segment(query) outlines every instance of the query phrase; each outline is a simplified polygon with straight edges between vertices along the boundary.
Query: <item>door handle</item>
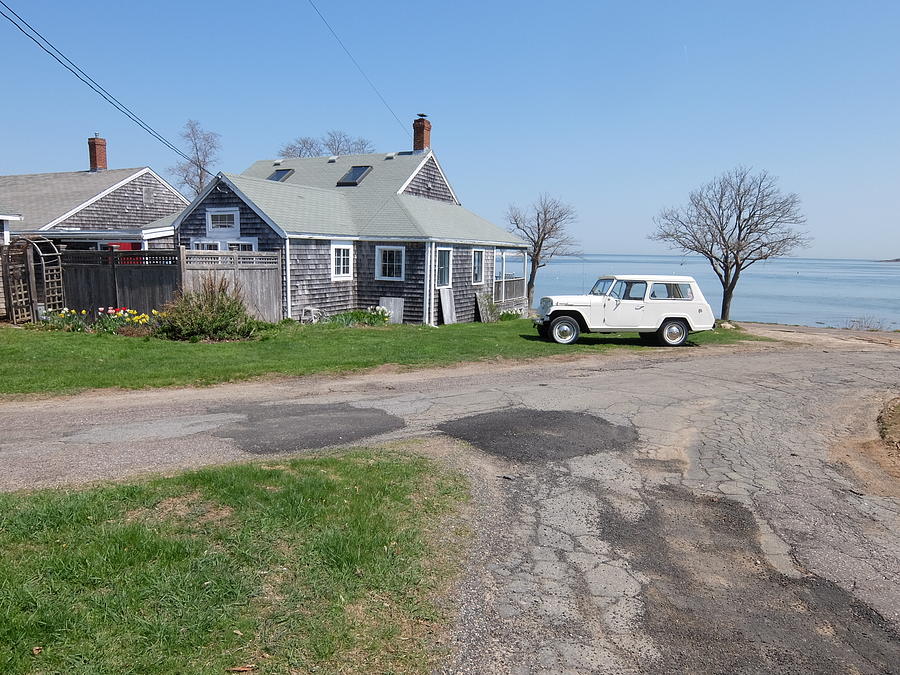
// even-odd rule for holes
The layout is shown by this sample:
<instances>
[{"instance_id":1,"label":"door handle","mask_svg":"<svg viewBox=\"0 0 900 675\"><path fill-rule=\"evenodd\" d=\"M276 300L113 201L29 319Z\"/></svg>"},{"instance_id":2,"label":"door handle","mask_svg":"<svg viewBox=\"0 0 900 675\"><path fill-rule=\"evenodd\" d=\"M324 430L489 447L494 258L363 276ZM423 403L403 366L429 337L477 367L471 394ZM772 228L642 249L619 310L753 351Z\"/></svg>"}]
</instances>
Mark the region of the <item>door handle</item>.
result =
<instances>
[{"instance_id":1,"label":"door handle","mask_svg":"<svg viewBox=\"0 0 900 675\"><path fill-rule=\"evenodd\" d=\"M634 307L635 310L640 310L644 308L644 305L639 305Z\"/></svg>"}]
</instances>

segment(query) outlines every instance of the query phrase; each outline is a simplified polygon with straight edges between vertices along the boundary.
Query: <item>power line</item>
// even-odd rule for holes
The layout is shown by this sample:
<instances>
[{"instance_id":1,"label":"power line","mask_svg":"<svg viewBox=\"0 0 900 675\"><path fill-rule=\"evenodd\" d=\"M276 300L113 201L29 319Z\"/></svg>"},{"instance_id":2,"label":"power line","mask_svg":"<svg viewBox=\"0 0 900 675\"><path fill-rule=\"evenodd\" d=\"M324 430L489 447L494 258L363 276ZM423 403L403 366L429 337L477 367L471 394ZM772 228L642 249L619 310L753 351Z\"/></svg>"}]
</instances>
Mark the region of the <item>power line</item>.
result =
<instances>
[{"instance_id":1,"label":"power line","mask_svg":"<svg viewBox=\"0 0 900 675\"><path fill-rule=\"evenodd\" d=\"M316 6L313 0L307 0L341 47L350 59L384 105L404 131L409 136L411 135L406 125L402 122L375 85L365 72L349 50Z\"/></svg>"},{"instance_id":2,"label":"power line","mask_svg":"<svg viewBox=\"0 0 900 675\"><path fill-rule=\"evenodd\" d=\"M15 19L1 9L0 14L10 22L19 31L96 93L166 147L174 152L193 165L208 173L208 171L158 132L104 88L62 52L4 1L0 0L0 5L13 15Z\"/></svg>"}]
</instances>

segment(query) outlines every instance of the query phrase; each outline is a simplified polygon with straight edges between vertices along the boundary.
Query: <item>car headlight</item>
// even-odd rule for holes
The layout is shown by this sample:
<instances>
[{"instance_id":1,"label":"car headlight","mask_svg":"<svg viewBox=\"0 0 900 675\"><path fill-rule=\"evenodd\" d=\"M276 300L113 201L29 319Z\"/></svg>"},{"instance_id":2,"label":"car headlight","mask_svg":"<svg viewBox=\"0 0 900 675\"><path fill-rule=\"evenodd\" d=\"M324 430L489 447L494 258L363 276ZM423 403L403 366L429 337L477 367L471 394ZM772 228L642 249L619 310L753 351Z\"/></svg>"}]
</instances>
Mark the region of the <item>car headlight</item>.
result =
<instances>
[{"instance_id":1,"label":"car headlight","mask_svg":"<svg viewBox=\"0 0 900 675\"><path fill-rule=\"evenodd\" d=\"M553 305L551 298L542 298L540 302L540 309L542 313L547 313Z\"/></svg>"}]
</instances>

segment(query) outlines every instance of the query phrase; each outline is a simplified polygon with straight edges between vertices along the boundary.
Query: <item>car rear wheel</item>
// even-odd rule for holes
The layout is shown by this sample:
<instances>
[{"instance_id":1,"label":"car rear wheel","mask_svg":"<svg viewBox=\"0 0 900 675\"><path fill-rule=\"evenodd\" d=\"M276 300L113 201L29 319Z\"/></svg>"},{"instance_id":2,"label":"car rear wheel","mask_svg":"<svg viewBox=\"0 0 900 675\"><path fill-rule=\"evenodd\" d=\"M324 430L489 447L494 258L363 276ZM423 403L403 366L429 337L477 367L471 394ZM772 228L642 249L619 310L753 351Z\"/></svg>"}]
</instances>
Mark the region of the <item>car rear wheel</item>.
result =
<instances>
[{"instance_id":1,"label":"car rear wheel","mask_svg":"<svg viewBox=\"0 0 900 675\"><path fill-rule=\"evenodd\" d=\"M550 326L550 335L553 340L560 344L571 344L577 341L580 336L580 327L578 321L574 318L567 316L563 316L553 320Z\"/></svg>"},{"instance_id":2,"label":"car rear wheel","mask_svg":"<svg viewBox=\"0 0 900 675\"><path fill-rule=\"evenodd\" d=\"M665 319L657 332L657 338L660 345L665 346L681 346L686 341L689 331L687 324L683 320L675 319Z\"/></svg>"}]
</instances>

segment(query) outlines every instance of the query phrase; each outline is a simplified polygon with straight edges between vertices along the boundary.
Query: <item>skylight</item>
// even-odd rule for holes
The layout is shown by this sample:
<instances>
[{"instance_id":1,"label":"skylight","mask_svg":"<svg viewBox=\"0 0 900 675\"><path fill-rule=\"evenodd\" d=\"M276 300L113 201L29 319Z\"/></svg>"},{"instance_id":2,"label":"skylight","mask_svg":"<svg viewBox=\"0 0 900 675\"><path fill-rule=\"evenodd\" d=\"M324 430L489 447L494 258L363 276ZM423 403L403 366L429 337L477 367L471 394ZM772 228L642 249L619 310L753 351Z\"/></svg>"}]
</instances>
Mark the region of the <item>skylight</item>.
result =
<instances>
[{"instance_id":1,"label":"skylight","mask_svg":"<svg viewBox=\"0 0 900 675\"><path fill-rule=\"evenodd\" d=\"M281 182L285 180L288 176L295 171L292 169L276 169L267 179L272 181Z\"/></svg>"},{"instance_id":2,"label":"skylight","mask_svg":"<svg viewBox=\"0 0 900 675\"><path fill-rule=\"evenodd\" d=\"M372 169L372 166L354 166L335 184L338 186L354 186L359 185Z\"/></svg>"}]
</instances>

